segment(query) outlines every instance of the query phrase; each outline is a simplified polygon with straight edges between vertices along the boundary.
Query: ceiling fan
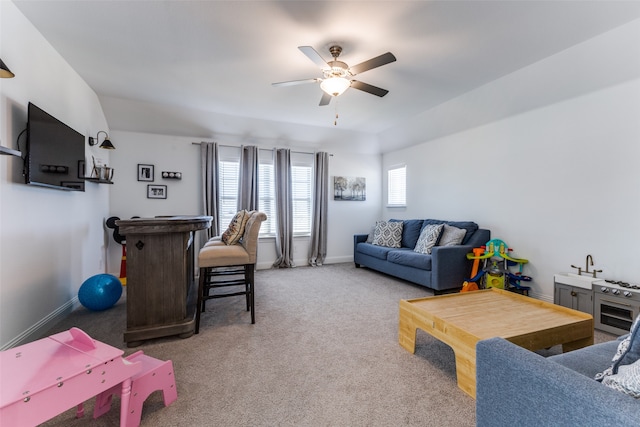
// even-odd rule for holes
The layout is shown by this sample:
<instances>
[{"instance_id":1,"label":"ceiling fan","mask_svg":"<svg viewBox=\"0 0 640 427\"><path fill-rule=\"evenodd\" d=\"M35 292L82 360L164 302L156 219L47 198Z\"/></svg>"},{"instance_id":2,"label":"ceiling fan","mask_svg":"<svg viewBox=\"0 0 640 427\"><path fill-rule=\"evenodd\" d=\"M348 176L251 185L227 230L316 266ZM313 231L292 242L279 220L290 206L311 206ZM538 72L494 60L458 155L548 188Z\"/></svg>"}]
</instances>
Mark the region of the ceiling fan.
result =
<instances>
[{"instance_id":1,"label":"ceiling fan","mask_svg":"<svg viewBox=\"0 0 640 427\"><path fill-rule=\"evenodd\" d=\"M332 97L336 97L340 95L350 87L381 97L385 96L389 91L360 81L351 79L355 75L387 64L396 61L396 57L392 53L388 52L363 62L351 67L337 59L342 51L342 47L338 45L333 45L328 49L334 59L329 62L325 61L319 53L311 46L298 46L299 50L321 68L323 74L323 78L318 78L272 83L273 86L286 86L310 83L320 83L323 94L319 104L321 106L328 105Z\"/></svg>"}]
</instances>

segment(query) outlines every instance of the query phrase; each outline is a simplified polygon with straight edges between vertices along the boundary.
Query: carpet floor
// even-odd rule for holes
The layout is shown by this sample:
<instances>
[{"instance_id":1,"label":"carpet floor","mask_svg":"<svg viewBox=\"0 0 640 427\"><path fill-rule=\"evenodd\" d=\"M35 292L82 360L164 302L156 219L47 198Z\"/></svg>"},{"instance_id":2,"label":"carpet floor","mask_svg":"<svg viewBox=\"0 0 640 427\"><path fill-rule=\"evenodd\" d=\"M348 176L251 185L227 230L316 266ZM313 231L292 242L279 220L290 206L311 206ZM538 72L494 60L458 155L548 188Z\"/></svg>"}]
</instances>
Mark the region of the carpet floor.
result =
<instances>
[{"instance_id":1,"label":"carpet floor","mask_svg":"<svg viewBox=\"0 0 640 427\"><path fill-rule=\"evenodd\" d=\"M202 319L200 334L184 339L171 337L147 341L137 348L126 348L122 336L126 323L126 302L124 297L111 309L101 312L92 312L81 307L53 328L47 335L77 326L95 339L125 350L125 355L141 350L156 359L173 360L179 400L164 408L161 392L155 392L145 401L141 426L475 426L475 401L457 387L453 350L420 330L417 335L416 354L411 354L398 345L398 300L433 295L428 289L405 282L348 263L315 267L256 271L256 324L252 325L242 297L210 300ZM85 404L86 416L77 420L72 409L47 422L44 426L119 426L119 399L115 398L110 412L96 420L92 419L93 399ZM612 335L596 333L596 340L614 339ZM559 349L544 350L544 355L555 354Z\"/></svg>"}]
</instances>

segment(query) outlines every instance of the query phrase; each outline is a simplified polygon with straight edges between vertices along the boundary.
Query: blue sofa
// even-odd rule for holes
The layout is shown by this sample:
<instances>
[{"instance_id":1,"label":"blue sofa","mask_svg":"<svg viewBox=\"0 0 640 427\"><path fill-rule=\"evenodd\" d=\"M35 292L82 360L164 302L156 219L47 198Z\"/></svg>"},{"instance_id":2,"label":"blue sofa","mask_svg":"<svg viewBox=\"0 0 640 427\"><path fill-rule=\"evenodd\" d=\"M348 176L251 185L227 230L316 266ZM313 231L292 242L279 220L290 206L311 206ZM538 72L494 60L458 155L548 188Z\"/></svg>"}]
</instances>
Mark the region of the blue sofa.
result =
<instances>
[{"instance_id":1,"label":"blue sofa","mask_svg":"<svg viewBox=\"0 0 640 427\"><path fill-rule=\"evenodd\" d=\"M640 401L619 391L610 388L594 380L594 375L608 368L619 344L619 340L601 343L570 352L545 358L536 353L529 351L499 337L477 342L476 351L476 419L477 427L599 426L640 426Z\"/></svg>"},{"instance_id":2,"label":"blue sofa","mask_svg":"<svg viewBox=\"0 0 640 427\"><path fill-rule=\"evenodd\" d=\"M433 289L436 294L461 288L464 281L469 278L472 263L465 257L475 247L479 247L486 244L491 238L490 230L480 229L475 222L466 221L462 222L427 219L393 220L389 221L403 221L403 227L401 248L391 248L367 243L367 234L354 234L354 262L357 267L363 266ZM443 223L467 230L461 245L449 246L433 246L431 254L422 254L413 251L422 230L426 225Z\"/></svg>"}]
</instances>

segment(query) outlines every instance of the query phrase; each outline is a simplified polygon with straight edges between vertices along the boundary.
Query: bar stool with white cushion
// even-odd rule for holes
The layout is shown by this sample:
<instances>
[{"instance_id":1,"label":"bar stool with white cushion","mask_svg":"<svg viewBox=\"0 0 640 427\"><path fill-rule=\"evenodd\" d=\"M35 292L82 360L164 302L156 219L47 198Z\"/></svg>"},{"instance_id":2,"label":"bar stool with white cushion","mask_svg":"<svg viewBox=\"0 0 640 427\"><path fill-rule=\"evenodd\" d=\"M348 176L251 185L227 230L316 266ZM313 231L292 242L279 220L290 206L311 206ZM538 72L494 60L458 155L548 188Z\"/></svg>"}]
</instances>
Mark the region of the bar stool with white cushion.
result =
<instances>
[{"instance_id":1,"label":"bar stool with white cushion","mask_svg":"<svg viewBox=\"0 0 640 427\"><path fill-rule=\"evenodd\" d=\"M255 324L254 295L254 273L257 254L258 236L261 224L267 217L265 213L257 211L240 211L236 216L221 238L215 237L209 240L199 252L198 261L200 272L196 318L195 333L199 333L200 319L202 313L205 309L206 300L244 295L246 297L247 311L251 311L251 323ZM221 291L223 287L228 289L225 291ZM244 225L241 230L240 225Z\"/></svg>"}]
</instances>

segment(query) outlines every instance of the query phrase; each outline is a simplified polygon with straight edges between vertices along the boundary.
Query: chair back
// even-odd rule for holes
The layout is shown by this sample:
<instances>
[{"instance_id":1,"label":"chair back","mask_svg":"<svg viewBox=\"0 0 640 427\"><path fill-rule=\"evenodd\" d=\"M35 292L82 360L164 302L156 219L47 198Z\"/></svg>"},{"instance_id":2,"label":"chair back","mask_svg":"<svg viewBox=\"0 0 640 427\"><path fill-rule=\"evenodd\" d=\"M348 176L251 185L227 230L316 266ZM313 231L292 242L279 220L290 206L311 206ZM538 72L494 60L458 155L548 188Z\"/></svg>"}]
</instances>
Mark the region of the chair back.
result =
<instances>
[{"instance_id":1,"label":"chair back","mask_svg":"<svg viewBox=\"0 0 640 427\"><path fill-rule=\"evenodd\" d=\"M257 211L252 211L250 216L246 224L244 233L240 243L248 253L250 262L251 264L255 264L257 256L258 237L261 223L267 219L267 217L265 213Z\"/></svg>"}]
</instances>

